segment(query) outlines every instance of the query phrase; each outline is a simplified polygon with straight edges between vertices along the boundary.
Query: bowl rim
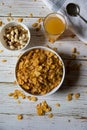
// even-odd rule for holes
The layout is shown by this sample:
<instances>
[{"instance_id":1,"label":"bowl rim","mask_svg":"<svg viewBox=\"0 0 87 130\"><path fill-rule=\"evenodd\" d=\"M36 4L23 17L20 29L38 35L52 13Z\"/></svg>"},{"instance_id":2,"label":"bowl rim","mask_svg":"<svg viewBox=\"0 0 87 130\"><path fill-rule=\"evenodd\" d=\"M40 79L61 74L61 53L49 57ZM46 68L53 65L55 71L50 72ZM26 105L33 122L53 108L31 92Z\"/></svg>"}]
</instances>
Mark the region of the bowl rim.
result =
<instances>
[{"instance_id":1,"label":"bowl rim","mask_svg":"<svg viewBox=\"0 0 87 130\"><path fill-rule=\"evenodd\" d=\"M5 49L12 52L12 51L17 52L18 52L25 49L30 42L31 36L30 30L26 24L18 22L12 21L7 23L1 28L0 33L0 42ZM27 41L25 46L23 48L16 50L10 50L12 49L5 47L8 45L5 46L1 39L2 38L3 40L3 36L2 31L4 31L4 30L8 25L8 27L13 26L15 25L20 25L21 26L28 31L28 41Z\"/></svg>"},{"instance_id":2,"label":"bowl rim","mask_svg":"<svg viewBox=\"0 0 87 130\"><path fill-rule=\"evenodd\" d=\"M64 80L65 76L65 66L63 61L59 54L55 51L50 48L42 46L34 46L36 47L31 47L22 53L20 57L18 59L16 63L15 70L15 76L17 84L19 87L31 96L42 97L48 96L54 94L61 86ZM23 55L24 55L30 51L34 49L42 49L50 51L57 55L58 58L62 61L63 67L63 74L60 84L58 85L53 89L49 92L45 94L41 95L35 95L28 92L20 86L17 80L16 72L18 63L19 63L19 61Z\"/></svg>"}]
</instances>

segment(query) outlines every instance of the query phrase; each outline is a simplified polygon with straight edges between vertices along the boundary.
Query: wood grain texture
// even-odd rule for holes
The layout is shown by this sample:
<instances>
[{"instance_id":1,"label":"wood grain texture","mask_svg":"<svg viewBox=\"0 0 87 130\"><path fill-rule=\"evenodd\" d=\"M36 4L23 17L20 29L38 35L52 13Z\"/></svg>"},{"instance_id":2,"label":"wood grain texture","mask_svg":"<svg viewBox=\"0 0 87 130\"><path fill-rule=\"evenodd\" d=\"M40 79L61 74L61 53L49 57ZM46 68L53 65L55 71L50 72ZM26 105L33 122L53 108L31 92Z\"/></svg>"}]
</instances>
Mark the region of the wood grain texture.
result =
<instances>
[{"instance_id":1,"label":"wood grain texture","mask_svg":"<svg viewBox=\"0 0 87 130\"><path fill-rule=\"evenodd\" d=\"M37 0L36 2L33 0L8 0L10 1L6 0L2 0L4 1L0 0L0 16L8 16L8 13L10 13L13 15L11 16L16 16L29 17L29 14L32 13L34 17L42 17L47 15L50 11L48 9L41 0ZM3 4L4 2L4 6Z\"/></svg>"},{"instance_id":2,"label":"wood grain texture","mask_svg":"<svg viewBox=\"0 0 87 130\"><path fill-rule=\"evenodd\" d=\"M44 17L49 13L51 12L44 4L41 0L35 0L37 1L31 0L4 0L0 0L0 19L4 24L8 23L8 13L12 13L11 14L14 19L13 21L17 21L18 18L21 17L23 18L23 23L27 25L29 27L31 34L31 39L30 43L25 50L24 50L20 52L10 52L3 47L1 43L0 46L0 50L4 50L3 51L0 55L0 130L39 130L43 129L48 130L87 130L87 44L86 44L82 42L68 30L66 30L64 34L53 44L49 43L45 35L45 33L43 27L43 23L41 23L42 26L40 31L36 32L32 25L34 23L38 20L39 17ZM37 102L33 102L26 99L19 98L20 102L22 103L18 104L18 100L13 99L13 98L8 96L9 93L14 91L16 89L22 90L18 85L14 85L15 77L15 66L18 59L19 54L24 52L27 49L33 46L44 46L48 45L52 48L56 47L57 48L57 52L60 54L64 61L66 70L66 74L64 82L60 89L54 94L50 96L46 97L39 97ZM47 114L44 116L38 116L36 112L36 105L42 101L46 100L48 104L52 107L53 118L49 119ZM68 93L80 93L80 97L77 101L73 95L73 100L69 102L65 100ZM73 59L71 55L72 55L71 49L75 47L80 54L76 54L76 59ZM81 65L80 69L72 69L72 64L81 64ZM19 114L23 114L23 120L19 121L16 116ZM61 106L58 108L54 105L59 102ZM29 14L32 13L34 17L30 18ZM3 58L7 60L7 62L2 62ZM70 66L67 65L70 60ZM29 94L25 92L24 92L27 96ZM1 29L3 27L0 27L0 31Z\"/></svg>"},{"instance_id":3,"label":"wood grain texture","mask_svg":"<svg viewBox=\"0 0 87 130\"><path fill-rule=\"evenodd\" d=\"M87 122L85 120L83 121L75 119L74 119L71 117L69 117L70 122L69 123L67 117L64 118L64 117L55 116L54 119L50 119L46 116L44 117L32 116L32 117L29 115L24 115L24 120L20 121L19 122L16 118L16 115L2 115L4 116L0 116L1 119L2 117L2 121L0 123L0 129L3 130L13 129L14 130L20 130L18 129L25 130L27 128L29 130L33 130L31 129L35 130L36 128L36 130L40 129L40 130L44 128L46 130L51 130L55 129L53 130L60 129L62 124L62 130L69 130L67 129L76 130L80 129L82 130L86 130L86 126L85 128ZM3 127L4 120L6 123L5 127L4 125ZM9 119L10 117L11 121L7 119ZM3 119L6 119L6 122L5 120Z\"/></svg>"}]
</instances>

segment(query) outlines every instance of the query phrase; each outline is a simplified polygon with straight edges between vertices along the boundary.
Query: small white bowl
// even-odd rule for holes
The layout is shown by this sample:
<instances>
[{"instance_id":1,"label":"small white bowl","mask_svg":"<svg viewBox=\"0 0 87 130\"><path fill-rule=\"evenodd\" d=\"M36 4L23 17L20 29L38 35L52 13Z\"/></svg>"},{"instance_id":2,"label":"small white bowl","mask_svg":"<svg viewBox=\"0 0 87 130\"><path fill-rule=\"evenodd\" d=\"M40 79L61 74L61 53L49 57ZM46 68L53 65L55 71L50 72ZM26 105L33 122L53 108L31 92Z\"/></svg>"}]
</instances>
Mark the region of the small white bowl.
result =
<instances>
[{"instance_id":1,"label":"small white bowl","mask_svg":"<svg viewBox=\"0 0 87 130\"><path fill-rule=\"evenodd\" d=\"M50 95L54 93L59 89L62 84L64 80L65 74L65 66L63 61L59 55L58 53L51 49L43 46L35 46L37 47L32 47L30 48L21 55L18 60L16 64L15 71L15 76L18 86L19 86L30 95L32 96L36 96L41 97L39 96L43 97L41 96L46 96ZM16 74L17 68L19 61L23 55L26 55L26 53L34 49L39 49L51 51L52 53L56 54L57 57L61 60L63 67L63 74L62 79L59 85L57 86L49 92L43 95L34 95L28 92L19 85L18 83Z\"/></svg>"},{"instance_id":2,"label":"small white bowl","mask_svg":"<svg viewBox=\"0 0 87 130\"><path fill-rule=\"evenodd\" d=\"M30 31L26 25L22 23L14 22L10 22L8 23L4 26L2 28L0 34L0 40L3 46L8 50L12 51L16 51L23 50L25 48L27 48L25 47L29 44L31 36L30 33ZM12 26L16 26L19 25L23 27L24 29L28 31L28 37L29 37L27 42L23 48L15 50L16 49L11 49L9 48L11 47L7 46L6 41L5 42L3 35L4 37L5 31L5 29Z\"/></svg>"}]
</instances>

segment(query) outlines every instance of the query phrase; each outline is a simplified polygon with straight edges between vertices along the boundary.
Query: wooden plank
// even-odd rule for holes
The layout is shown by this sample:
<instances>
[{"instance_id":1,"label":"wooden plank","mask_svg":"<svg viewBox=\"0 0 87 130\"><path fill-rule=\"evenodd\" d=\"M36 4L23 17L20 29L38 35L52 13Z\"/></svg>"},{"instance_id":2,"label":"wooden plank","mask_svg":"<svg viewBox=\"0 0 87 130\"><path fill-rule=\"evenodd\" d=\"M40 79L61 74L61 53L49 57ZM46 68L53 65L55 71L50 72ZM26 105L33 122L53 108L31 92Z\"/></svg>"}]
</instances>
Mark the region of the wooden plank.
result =
<instances>
[{"instance_id":1,"label":"wooden plank","mask_svg":"<svg viewBox=\"0 0 87 130\"><path fill-rule=\"evenodd\" d=\"M0 115L0 130L9 130L7 129L17 130L21 129L22 130L40 130L44 128L46 130L56 130L61 128L63 130L86 130L87 128L87 122L84 120L78 119L80 120L75 119L71 117L61 117L57 116L50 119L47 116L43 117L45 116L41 117L33 116L32 117L29 115L24 115L24 119L20 121L16 119L16 115Z\"/></svg>"},{"instance_id":2,"label":"wooden plank","mask_svg":"<svg viewBox=\"0 0 87 130\"><path fill-rule=\"evenodd\" d=\"M13 97L9 97L8 95L9 93L14 91L16 89L21 90L23 90L16 85L10 84L0 84L0 114L20 114L20 113L24 114L37 115L36 112L36 105L44 100L46 100L50 107L51 105L52 109L52 113L56 116L71 116L79 118L83 117L87 118L87 95L86 97L87 93L87 86L74 86L70 88L72 89L65 88L67 89L60 88L59 91L52 95L43 97L38 97L38 101L37 102L29 101L28 99L24 99L20 98L19 99L21 102L21 104L19 104L17 103L18 99L13 99ZM66 95L69 93L80 93L80 98L77 100L76 100L73 95L73 100L69 102L69 101L66 100ZM58 109L55 105L56 103L60 103L61 106ZM24 92L27 96L28 96L28 94Z\"/></svg>"},{"instance_id":3,"label":"wooden plank","mask_svg":"<svg viewBox=\"0 0 87 130\"><path fill-rule=\"evenodd\" d=\"M37 21L38 18L24 18L23 23L27 25L29 27L31 34L31 40L29 46L27 46L27 48L25 49L27 49L32 46L36 46L40 45L42 46L49 45L51 47L55 47L57 48L59 53L63 53L64 54L63 57L65 57L67 59L71 57L72 53L71 51L74 47L78 49L76 50L80 52L81 53L77 55L77 59L87 59L87 55L86 51L87 49L87 45L80 41L75 37L73 38L71 37L72 33L69 30L64 33L60 39L53 44L49 43L45 35L45 32L43 28L43 24L41 22L42 26L41 30L37 32L32 26L33 23ZM1 55L6 56L15 56L19 54L19 53L10 52L6 50L4 49L2 45L0 43L0 49L1 49L5 50L3 54L2 52L0 55L1 57ZM2 17L1 19L3 22L4 23L8 23L7 18ZM15 18L14 21L17 21L17 18ZM1 26L0 30L2 28Z\"/></svg>"},{"instance_id":4,"label":"wooden plank","mask_svg":"<svg viewBox=\"0 0 87 130\"><path fill-rule=\"evenodd\" d=\"M11 13L13 17L14 16L23 16L24 17L29 16L30 13L32 13L34 17L40 17L41 15L41 17L45 16L52 11L48 10L48 9L42 1L43 0L36 0L38 1L30 0L23 0L25 1L21 0L8 0L10 1L6 0L2 0L4 1L0 1L0 16L8 16L8 13Z\"/></svg>"}]
</instances>

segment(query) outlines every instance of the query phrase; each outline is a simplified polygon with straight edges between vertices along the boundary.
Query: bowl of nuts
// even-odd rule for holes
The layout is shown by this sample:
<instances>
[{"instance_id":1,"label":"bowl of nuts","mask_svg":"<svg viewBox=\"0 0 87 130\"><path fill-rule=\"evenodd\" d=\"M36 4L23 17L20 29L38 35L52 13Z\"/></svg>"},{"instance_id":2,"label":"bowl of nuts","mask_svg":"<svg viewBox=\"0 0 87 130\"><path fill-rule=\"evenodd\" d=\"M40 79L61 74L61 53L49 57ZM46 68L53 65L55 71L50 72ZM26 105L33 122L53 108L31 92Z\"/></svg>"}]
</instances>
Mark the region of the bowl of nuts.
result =
<instances>
[{"instance_id":1,"label":"bowl of nuts","mask_svg":"<svg viewBox=\"0 0 87 130\"><path fill-rule=\"evenodd\" d=\"M50 95L57 91L60 87L62 84L64 80L65 74L65 67L63 61L59 55L58 53L51 49L46 47L40 46L35 46L37 47L32 47L30 48L21 55L17 62L15 69L15 74L16 80L18 84L20 87L31 95L38 96L45 96Z\"/></svg>"},{"instance_id":2,"label":"bowl of nuts","mask_svg":"<svg viewBox=\"0 0 87 130\"><path fill-rule=\"evenodd\" d=\"M10 22L4 26L1 30L0 35L0 39L3 46L7 49L13 51L22 50L23 49L29 44L30 40L30 32L27 26L22 23L12 22Z\"/></svg>"}]
</instances>

